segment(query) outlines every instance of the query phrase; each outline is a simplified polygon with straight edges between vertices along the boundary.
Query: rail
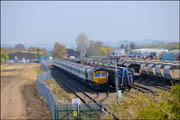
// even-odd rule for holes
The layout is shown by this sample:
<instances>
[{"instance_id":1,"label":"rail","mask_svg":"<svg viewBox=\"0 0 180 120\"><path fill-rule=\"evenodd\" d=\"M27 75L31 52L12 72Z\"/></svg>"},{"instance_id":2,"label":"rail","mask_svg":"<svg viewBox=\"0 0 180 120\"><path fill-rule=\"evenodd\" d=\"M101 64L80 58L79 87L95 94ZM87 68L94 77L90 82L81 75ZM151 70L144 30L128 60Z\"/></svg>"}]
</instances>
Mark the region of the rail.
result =
<instances>
[{"instance_id":1,"label":"rail","mask_svg":"<svg viewBox=\"0 0 180 120\"><path fill-rule=\"evenodd\" d=\"M77 97L86 105L88 106L87 102L82 97L76 93L74 89L76 89L80 91L84 96L88 98L100 107L104 109L104 111L110 114L115 118L113 119L119 119L115 113L111 112L108 108L99 103L90 96L84 92L84 91L77 87L68 80L69 79L64 78L64 76L63 76L57 72L53 71L55 72L52 72L52 75L57 78L58 78L58 81L56 82L60 82L60 77L62 80L61 81L63 85L67 88Z\"/></svg>"}]
</instances>

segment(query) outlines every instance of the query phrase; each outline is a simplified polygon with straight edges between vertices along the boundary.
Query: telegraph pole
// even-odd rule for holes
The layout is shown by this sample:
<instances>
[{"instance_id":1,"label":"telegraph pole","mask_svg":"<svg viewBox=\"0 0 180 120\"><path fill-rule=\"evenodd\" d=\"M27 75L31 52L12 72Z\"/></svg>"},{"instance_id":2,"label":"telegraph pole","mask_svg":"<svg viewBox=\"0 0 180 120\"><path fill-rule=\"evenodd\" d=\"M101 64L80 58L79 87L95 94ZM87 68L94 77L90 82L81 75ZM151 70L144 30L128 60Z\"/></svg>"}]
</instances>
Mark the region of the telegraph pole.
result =
<instances>
[{"instance_id":1,"label":"telegraph pole","mask_svg":"<svg viewBox=\"0 0 180 120\"><path fill-rule=\"evenodd\" d=\"M119 91L118 81L118 77L117 64L117 60L115 58L115 86L116 90L117 102L118 106L120 104L119 101L120 100Z\"/></svg>"}]
</instances>

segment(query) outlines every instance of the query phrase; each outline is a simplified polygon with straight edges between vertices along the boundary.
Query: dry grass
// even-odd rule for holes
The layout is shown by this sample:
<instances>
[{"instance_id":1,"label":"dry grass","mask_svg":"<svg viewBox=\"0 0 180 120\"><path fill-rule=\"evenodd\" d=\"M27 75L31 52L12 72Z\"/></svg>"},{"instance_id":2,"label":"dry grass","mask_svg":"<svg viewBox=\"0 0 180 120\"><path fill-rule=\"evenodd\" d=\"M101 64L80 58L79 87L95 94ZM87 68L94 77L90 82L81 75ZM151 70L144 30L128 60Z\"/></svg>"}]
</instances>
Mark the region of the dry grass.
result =
<instances>
[{"instance_id":1,"label":"dry grass","mask_svg":"<svg viewBox=\"0 0 180 120\"><path fill-rule=\"evenodd\" d=\"M23 79L27 79L36 80L36 77L38 73L36 69L38 69L40 67L39 64L30 64L32 65L26 64L21 64L15 65L17 64L12 64L8 65L4 64L2 65L1 66L1 77L10 76L19 77L17 78Z\"/></svg>"},{"instance_id":2,"label":"dry grass","mask_svg":"<svg viewBox=\"0 0 180 120\"><path fill-rule=\"evenodd\" d=\"M72 98L76 97L73 95L68 93L58 85L56 81L52 78L50 79L52 80L45 81L45 83L50 89L54 95L57 102L65 104L67 104L71 103L72 99Z\"/></svg>"},{"instance_id":3,"label":"dry grass","mask_svg":"<svg viewBox=\"0 0 180 120\"><path fill-rule=\"evenodd\" d=\"M120 99L120 105L117 105L116 99L116 95L115 94L112 98L112 102L109 106L109 108L112 112L116 113L117 117L121 119L138 119L153 118L154 116L151 117L152 112L143 113L142 111L156 111L161 108L157 106L161 106L160 104L164 105L164 103L166 103L167 96L169 93L170 92L160 91L157 92L161 95L157 96L153 96L153 95L149 93L144 93L146 94L137 91L137 90L132 89L129 94L122 94L122 96ZM109 115L104 118L101 119L109 119L114 118L110 115ZM160 116L163 113L158 113L156 114ZM149 109L151 110L148 110Z\"/></svg>"}]
</instances>

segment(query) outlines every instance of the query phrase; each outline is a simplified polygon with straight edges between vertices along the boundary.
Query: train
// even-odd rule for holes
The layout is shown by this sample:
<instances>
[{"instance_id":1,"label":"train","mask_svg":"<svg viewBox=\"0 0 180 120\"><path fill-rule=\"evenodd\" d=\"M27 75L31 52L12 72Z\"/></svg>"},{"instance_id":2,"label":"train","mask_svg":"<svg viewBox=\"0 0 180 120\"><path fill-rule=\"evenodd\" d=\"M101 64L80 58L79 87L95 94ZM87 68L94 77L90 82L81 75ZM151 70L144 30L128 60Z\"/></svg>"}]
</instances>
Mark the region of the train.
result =
<instances>
[{"instance_id":1,"label":"train","mask_svg":"<svg viewBox=\"0 0 180 120\"><path fill-rule=\"evenodd\" d=\"M108 60L106 61L96 60L98 61L91 59L84 59L79 63L92 66L99 66L103 67L107 72L108 70L109 76L108 80L109 78L108 84L110 87L115 88L115 84L116 72L117 72L118 84L119 89L122 90L129 89L129 91L132 87L134 82L134 71L129 69L129 68L122 66L117 66L117 71L116 71L115 67L115 63ZM75 61L71 59L72 60L69 59L70 61L77 62Z\"/></svg>"},{"instance_id":2,"label":"train","mask_svg":"<svg viewBox=\"0 0 180 120\"><path fill-rule=\"evenodd\" d=\"M136 60L120 60L118 57L117 64L118 66L128 68L128 69L133 71L134 80L141 78L155 79L167 81L180 82L180 65L178 61L157 61L150 60L152 61ZM92 59L85 59L80 61L84 62L82 63L90 64L107 65L111 65L115 64L115 60L113 59L96 59L98 60Z\"/></svg>"},{"instance_id":3,"label":"train","mask_svg":"<svg viewBox=\"0 0 180 120\"><path fill-rule=\"evenodd\" d=\"M80 80L85 84L89 85L92 88L96 90L102 90L107 88L108 86L108 81L109 73L102 67L97 67L85 65L73 62L72 62L65 60L61 60L59 59L54 61L54 66L55 66L69 73L78 78L78 80Z\"/></svg>"},{"instance_id":4,"label":"train","mask_svg":"<svg viewBox=\"0 0 180 120\"><path fill-rule=\"evenodd\" d=\"M97 90L101 90L106 89L110 87L115 88L115 80L116 76L117 75L118 81L118 85L119 89L123 90L128 89L130 90L133 84L134 80L133 75L133 71L130 70L124 67L117 67L117 72L116 70L115 67L116 66L106 65L97 65L97 62L94 61L83 63L80 64L78 60L75 60L76 61L69 59L64 60L55 60L54 63L55 66L58 67L67 72L70 73L77 78L78 76L82 82L82 83L86 84L92 88Z\"/></svg>"},{"instance_id":5,"label":"train","mask_svg":"<svg viewBox=\"0 0 180 120\"><path fill-rule=\"evenodd\" d=\"M112 87L113 88L115 88L116 85L115 84L116 74L117 76L118 82L118 87L120 90L124 90L129 89L129 91L132 87L134 83L134 80L133 71L132 71L125 67L117 67L117 71L116 70L115 65L114 67L112 66L107 65L109 66L105 68L107 72L108 70L109 74L109 81L108 85ZM117 74L115 73L117 72Z\"/></svg>"}]
</instances>

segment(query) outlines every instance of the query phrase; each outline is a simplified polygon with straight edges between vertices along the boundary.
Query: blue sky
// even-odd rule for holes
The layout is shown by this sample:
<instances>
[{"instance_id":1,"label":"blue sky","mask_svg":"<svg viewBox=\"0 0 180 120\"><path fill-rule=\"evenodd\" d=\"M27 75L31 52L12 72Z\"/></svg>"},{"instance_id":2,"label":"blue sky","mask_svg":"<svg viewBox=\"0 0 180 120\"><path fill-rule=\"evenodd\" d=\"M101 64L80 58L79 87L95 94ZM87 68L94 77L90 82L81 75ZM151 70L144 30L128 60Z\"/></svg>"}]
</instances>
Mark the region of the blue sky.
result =
<instances>
[{"instance_id":1,"label":"blue sky","mask_svg":"<svg viewBox=\"0 0 180 120\"><path fill-rule=\"evenodd\" d=\"M146 39L170 41L179 41L179 1L169 2L162 2L146 1L142 2L138 1L134 2L130 1L113 2L107 1L89 1L85 2L79 1L60 1L62 2L38 1L39 2L32 1L22 2L18 1L14 2L10 1L6 2L4 0L1 4L1 43L4 44L13 46L13 45L18 43L22 43L26 45L26 47L33 45L34 46L40 46L49 48L53 47L54 42L58 42L63 44L70 48L76 48L75 38L82 32L86 33L89 39L94 40L99 40L103 42L112 46L116 46L120 41L127 40L138 42L136 43L141 42Z\"/></svg>"}]
</instances>

